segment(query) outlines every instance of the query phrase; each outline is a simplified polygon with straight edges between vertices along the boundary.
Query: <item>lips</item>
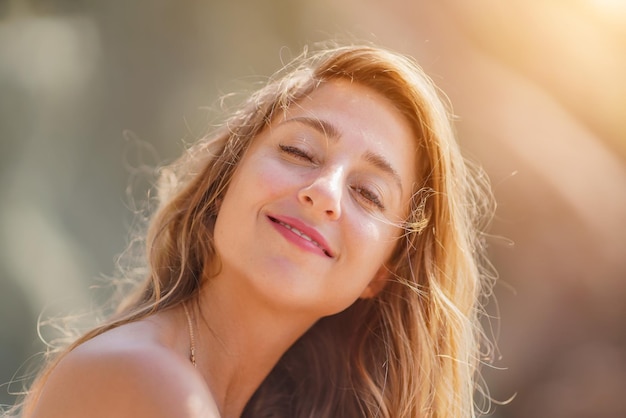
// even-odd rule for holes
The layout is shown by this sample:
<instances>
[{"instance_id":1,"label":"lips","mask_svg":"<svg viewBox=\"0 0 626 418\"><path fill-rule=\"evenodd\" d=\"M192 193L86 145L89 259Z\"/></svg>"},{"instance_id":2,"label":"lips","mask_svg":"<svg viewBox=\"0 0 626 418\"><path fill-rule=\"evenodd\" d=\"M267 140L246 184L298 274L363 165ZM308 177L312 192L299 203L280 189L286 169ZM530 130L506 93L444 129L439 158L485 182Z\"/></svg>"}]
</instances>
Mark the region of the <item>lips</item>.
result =
<instances>
[{"instance_id":1,"label":"lips","mask_svg":"<svg viewBox=\"0 0 626 418\"><path fill-rule=\"evenodd\" d=\"M272 216L268 216L269 220L282 226L290 231L304 240L309 242L320 249L328 258L334 258L333 254L325 240L317 231L307 226L297 219L285 217L280 218Z\"/></svg>"}]
</instances>

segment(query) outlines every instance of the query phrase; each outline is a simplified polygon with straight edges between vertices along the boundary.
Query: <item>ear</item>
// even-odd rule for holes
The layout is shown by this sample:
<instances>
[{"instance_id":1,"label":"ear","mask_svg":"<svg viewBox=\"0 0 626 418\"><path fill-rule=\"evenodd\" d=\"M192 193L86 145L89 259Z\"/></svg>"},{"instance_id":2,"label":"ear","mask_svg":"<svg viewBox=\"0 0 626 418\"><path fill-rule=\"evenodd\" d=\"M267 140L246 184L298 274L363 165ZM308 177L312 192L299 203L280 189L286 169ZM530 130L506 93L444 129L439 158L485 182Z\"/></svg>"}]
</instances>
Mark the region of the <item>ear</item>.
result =
<instances>
[{"instance_id":1,"label":"ear","mask_svg":"<svg viewBox=\"0 0 626 418\"><path fill-rule=\"evenodd\" d=\"M370 299L375 297L383 289L390 278L391 274L387 267L383 264L373 278L369 283L360 296L361 299Z\"/></svg>"}]
</instances>

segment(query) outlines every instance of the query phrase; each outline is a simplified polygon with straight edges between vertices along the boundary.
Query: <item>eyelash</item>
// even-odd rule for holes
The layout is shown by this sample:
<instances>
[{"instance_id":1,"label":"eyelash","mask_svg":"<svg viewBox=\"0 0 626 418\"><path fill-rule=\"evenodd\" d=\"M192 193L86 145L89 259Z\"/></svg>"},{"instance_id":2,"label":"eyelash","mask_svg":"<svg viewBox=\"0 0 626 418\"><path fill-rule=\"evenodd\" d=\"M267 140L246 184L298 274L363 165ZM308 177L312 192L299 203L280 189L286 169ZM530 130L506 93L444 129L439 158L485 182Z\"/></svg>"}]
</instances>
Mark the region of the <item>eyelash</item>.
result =
<instances>
[{"instance_id":1,"label":"eyelash","mask_svg":"<svg viewBox=\"0 0 626 418\"><path fill-rule=\"evenodd\" d=\"M359 186L350 186L351 190L357 194L368 206L373 206L384 211L385 207L376 193L367 187ZM280 151L301 160L311 163L315 163L314 157L305 151L297 147L286 145L279 145Z\"/></svg>"},{"instance_id":2,"label":"eyelash","mask_svg":"<svg viewBox=\"0 0 626 418\"><path fill-rule=\"evenodd\" d=\"M280 150L283 152L299 159L307 161L312 163L315 162L313 156L301 149L297 147L285 145L279 145Z\"/></svg>"},{"instance_id":3,"label":"eyelash","mask_svg":"<svg viewBox=\"0 0 626 418\"><path fill-rule=\"evenodd\" d=\"M368 205L372 205L381 210L385 210L385 207L378 196L368 188L360 186L351 186L351 189L356 193L363 199L365 200Z\"/></svg>"}]
</instances>

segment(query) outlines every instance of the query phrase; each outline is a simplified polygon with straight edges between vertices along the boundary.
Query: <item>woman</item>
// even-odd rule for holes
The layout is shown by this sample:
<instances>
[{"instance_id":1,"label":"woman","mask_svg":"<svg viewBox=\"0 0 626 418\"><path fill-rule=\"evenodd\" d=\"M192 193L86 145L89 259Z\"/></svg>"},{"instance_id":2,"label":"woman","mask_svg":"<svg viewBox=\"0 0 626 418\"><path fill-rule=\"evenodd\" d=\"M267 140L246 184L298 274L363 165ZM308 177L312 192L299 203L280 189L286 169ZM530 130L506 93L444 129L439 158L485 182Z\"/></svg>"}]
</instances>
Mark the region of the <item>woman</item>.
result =
<instances>
[{"instance_id":1,"label":"woman","mask_svg":"<svg viewBox=\"0 0 626 418\"><path fill-rule=\"evenodd\" d=\"M455 142L448 113L431 82L409 58L372 46L346 46L326 49L298 59L256 93L213 136L200 140L174 165L163 171L159 191L160 204L147 233L147 276L109 321L78 339L51 362L37 379L24 403L23 415L31 418L82 417L475 417L473 398L481 341L478 314L486 276L481 269L480 218L491 202L483 191L484 177L471 174Z\"/></svg>"}]
</instances>

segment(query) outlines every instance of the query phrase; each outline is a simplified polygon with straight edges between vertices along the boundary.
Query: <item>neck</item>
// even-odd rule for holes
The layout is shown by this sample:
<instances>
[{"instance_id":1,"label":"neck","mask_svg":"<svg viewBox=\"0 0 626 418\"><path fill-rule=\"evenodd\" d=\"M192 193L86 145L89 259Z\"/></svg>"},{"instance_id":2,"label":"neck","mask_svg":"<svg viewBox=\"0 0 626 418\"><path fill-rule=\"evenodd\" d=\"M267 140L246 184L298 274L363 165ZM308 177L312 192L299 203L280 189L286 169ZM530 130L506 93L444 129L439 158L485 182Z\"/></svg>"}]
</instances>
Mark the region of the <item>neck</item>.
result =
<instances>
[{"instance_id":1,"label":"neck","mask_svg":"<svg viewBox=\"0 0 626 418\"><path fill-rule=\"evenodd\" d=\"M196 311L197 320L196 351L197 368L204 377L223 418L240 417L247 402L284 353L317 319L302 315L287 315L283 312L270 307L249 296L245 289L234 288L232 284L237 282L221 275L212 279L200 292L199 301L200 312Z\"/></svg>"}]
</instances>

